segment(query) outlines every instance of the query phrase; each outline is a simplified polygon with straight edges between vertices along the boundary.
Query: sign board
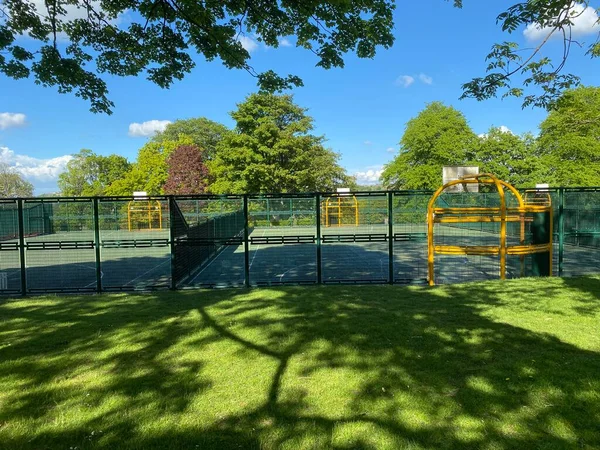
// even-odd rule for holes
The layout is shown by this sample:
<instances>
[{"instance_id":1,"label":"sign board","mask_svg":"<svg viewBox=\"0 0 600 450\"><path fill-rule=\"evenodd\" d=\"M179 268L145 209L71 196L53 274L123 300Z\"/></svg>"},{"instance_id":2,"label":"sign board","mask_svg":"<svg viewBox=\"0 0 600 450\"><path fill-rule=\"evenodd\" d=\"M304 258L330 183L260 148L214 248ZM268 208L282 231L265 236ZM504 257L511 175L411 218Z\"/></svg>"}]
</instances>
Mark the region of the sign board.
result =
<instances>
[{"instance_id":1,"label":"sign board","mask_svg":"<svg viewBox=\"0 0 600 450\"><path fill-rule=\"evenodd\" d=\"M443 184L453 181L461 179L461 177L468 175L475 175L479 174L479 166L443 166ZM479 184L458 184L445 190L445 192L478 192Z\"/></svg>"},{"instance_id":2,"label":"sign board","mask_svg":"<svg viewBox=\"0 0 600 450\"><path fill-rule=\"evenodd\" d=\"M345 195L349 195L351 191L350 192L350 188L337 188L337 193L340 194Z\"/></svg>"}]
</instances>

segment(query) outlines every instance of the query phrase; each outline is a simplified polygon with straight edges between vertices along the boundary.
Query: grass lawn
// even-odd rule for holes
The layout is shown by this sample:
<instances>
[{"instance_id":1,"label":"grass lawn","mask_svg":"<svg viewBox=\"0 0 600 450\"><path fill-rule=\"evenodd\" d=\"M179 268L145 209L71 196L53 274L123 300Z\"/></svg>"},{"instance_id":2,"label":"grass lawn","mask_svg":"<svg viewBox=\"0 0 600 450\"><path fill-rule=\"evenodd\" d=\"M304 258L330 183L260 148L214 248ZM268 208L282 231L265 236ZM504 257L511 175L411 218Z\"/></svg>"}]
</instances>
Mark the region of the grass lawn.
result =
<instances>
[{"instance_id":1,"label":"grass lawn","mask_svg":"<svg viewBox=\"0 0 600 450\"><path fill-rule=\"evenodd\" d=\"M0 449L355 449L524 448L600 448L600 277L567 279L530 279L437 287L359 286L297 287L265 289L168 292L135 295L53 296L0 301Z\"/></svg>"}]
</instances>

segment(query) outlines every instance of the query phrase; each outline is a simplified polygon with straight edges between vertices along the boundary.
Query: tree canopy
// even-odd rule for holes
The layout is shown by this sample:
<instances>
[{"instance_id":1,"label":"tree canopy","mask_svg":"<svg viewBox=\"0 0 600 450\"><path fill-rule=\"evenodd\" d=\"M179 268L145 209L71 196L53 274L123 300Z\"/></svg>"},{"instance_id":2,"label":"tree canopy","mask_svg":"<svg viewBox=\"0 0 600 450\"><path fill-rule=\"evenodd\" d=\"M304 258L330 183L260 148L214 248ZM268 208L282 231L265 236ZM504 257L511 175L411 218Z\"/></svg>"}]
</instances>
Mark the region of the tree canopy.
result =
<instances>
[{"instance_id":1,"label":"tree canopy","mask_svg":"<svg viewBox=\"0 0 600 450\"><path fill-rule=\"evenodd\" d=\"M260 87L271 92L302 84L302 80L294 75L281 76L270 70L260 73L250 65L250 55L240 41L251 34L269 46L278 47L281 37L296 36L296 46L315 53L317 67L344 67L344 54L351 52L362 58L374 58L378 47L389 48L394 42L394 0L298 1L228 0L218 1L160 0L118 1L58 0L42 3L29 0L4 0L0 13L0 72L13 79L33 78L36 83L57 88L60 93L72 92L90 102L92 111L110 113L114 105L110 99L104 75L135 76L142 75L163 88L182 78L194 68L194 52L210 61L219 60L228 68L244 69L257 79ZM578 84L577 76L561 72L573 42L571 28L574 20L588 4L587 0L564 0L530 1L513 4L497 17L503 32L512 33L527 24L537 24L548 32L540 45L526 53L513 42L496 43L488 56L487 74L464 84L464 96L484 99L499 94L523 97L523 105L549 106L562 90ZM552 35L561 35L565 45L562 60L555 64L540 51ZM586 48L591 57L600 56L600 43L596 40ZM25 47L18 40L24 34L33 41ZM462 7L462 0L453 0L454 7ZM513 82L521 73L526 76Z\"/></svg>"},{"instance_id":2,"label":"tree canopy","mask_svg":"<svg viewBox=\"0 0 600 450\"><path fill-rule=\"evenodd\" d=\"M471 157L471 164L479 167L480 173L492 173L502 180L519 187L531 187L538 183L543 182L542 169L545 163L540 157L538 145L533 135L529 134L520 136L493 126L485 135L481 136L475 150Z\"/></svg>"},{"instance_id":3,"label":"tree canopy","mask_svg":"<svg viewBox=\"0 0 600 450\"><path fill-rule=\"evenodd\" d=\"M228 128L221 124L203 117L198 118L184 119L178 120L168 125L165 130L154 135L152 141L160 144L166 141L176 142L182 136L186 136L193 144L202 150L203 158L208 160L212 159L215 153L217 145L225 135L229 132Z\"/></svg>"},{"instance_id":4,"label":"tree canopy","mask_svg":"<svg viewBox=\"0 0 600 450\"><path fill-rule=\"evenodd\" d=\"M165 194L179 195L190 194L201 194L206 191L208 182L208 171L203 159L203 152L196 145L181 145L174 150L167 158L167 179L163 188Z\"/></svg>"},{"instance_id":5,"label":"tree canopy","mask_svg":"<svg viewBox=\"0 0 600 450\"><path fill-rule=\"evenodd\" d=\"M165 140L161 142L155 142L151 141L147 143L139 150L136 162L132 165L130 170L120 179L116 180L107 190L108 195L131 195L136 191L145 191L149 195L159 195L164 194L164 185L168 177L167 159L174 150L180 146L185 145L194 145L192 140L189 136L181 135L175 140Z\"/></svg>"},{"instance_id":6,"label":"tree canopy","mask_svg":"<svg viewBox=\"0 0 600 450\"><path fill-rule=\"evenodd\" d=\"M337 186L346 185L352 181L337 162L339 156L323 146L324 138L310 134L313 127L313 119L306 115L306 110L294 104L291 96L262 93L250 95L231 115L236 122L236 130L226 135L217 147L216 157L207 164L215 181L210 187L211 191L217 193L295 192L334 190Z\"/></svg>"},{"instance_id":7,"label":"tree canopy","mask_svg":"<svg viewBox=\"0 0 600 450\"><path fill-rule=\"evenodd\" d=\"M538 140L540 152L546 163L543 173L544 182L562 186L600 186L600 87L582 87L568 91L557 101L556 106L540 126L540 134Z\"/></svg>"},{"instance_id":8,"label":"tree canopy","mask_svg":"<svg viewBox=\"0 0 600 450\"><path fill-rule=\"evenodd\" d=\"M10 167L6 163L0 162L0 198L30 197L33 196L33 185L22 177L20 174Z\"/></svg>"},{"instance_id":9,"label":"tree canopy","mask_svg":"<svg viewBox=\"0 0 600 450\"><path fill-rule=\"evenodd\" d=\"M477 144L477 137L471 129L462 113L452 107L446 106L439 102L434 102L427 105L425 109L407 123L405 131L400 142L400 151L393 161L386 165L382 174L383 184L390 188L399 189L433 189L439 187L442 181L442 167L446 165L462 165L472 156Z\"/></svg>"},{"instance_id":10,"label":"tree canopy","mask_svg":"<svg viewBox=\"0 0 600 450\"><path fill-rule=\"evenodd\" d=\"M74 155L72 159L67 163L66 170L59 175L58 184L62 195L67 196L95 196L107 194L108 189L112 183L122 178L131 166L125 157L113 154L106 156L98 155L88 149L82 149L78 154Z\"/></svg>"},{"instance_id":11,"label":"tree canopy","mask_svg":"<svg viewBox=\"0 0 600 450\"><path fill-rule=\"evenodd\" d=\"M570 181L564 178L557 184L557 178L550 178L547 173L554 172L564 154L554 158L549 157L550 151L542 149L543 135L538 140L530 133L520 136L502 128L492 127L483 135L475 136L461 112L435 101L427 106L424 110L408 122L400 143L400 153L384 169L382 180L385 187L397 189L437 189L442 183L442 168L447 165L478 166L480 173L493 173L501 179L519 187L533 186L538 183L550 182L554 185L574 185ZM584 167L585 162L580 159L577 164ZM548 118L554 117L558 111L553 111ZM575 166L569 166L572 171Z\"/></svg>"}]
</instances>

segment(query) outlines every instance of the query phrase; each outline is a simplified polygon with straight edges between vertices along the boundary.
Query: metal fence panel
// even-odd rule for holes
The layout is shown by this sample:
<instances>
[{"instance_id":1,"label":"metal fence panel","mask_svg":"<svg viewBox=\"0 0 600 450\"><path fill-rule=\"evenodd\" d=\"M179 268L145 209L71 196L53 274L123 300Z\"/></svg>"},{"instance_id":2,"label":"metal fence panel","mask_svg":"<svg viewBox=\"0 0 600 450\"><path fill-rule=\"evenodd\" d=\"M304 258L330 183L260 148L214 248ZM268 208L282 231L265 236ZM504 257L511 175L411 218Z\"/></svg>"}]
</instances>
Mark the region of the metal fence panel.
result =
<instances>
[{"instance_id":1,"label":"metal fence panel","mask_svg":"<svg viewBox=\"0 0 600 450\"><path fill-rule=\"evenodd\" d=\"M432 192L425 191L378 192L307 194L213 195L138 198L128 197L13 199L0 199L0 296L44 292L62 292L136 290L319 283L376 283L427 284L427 241L426 210ZM552 200L554 233L553 274L570 276L600 272L600 188L554 188L547 191ZM436 259L435 274L437 284L498 278L498 261L494 256L446 256ZM485 244L498 238L498 222L441 224L434 237L436 243L452 242L457 245ZM499 200L493 192L447 194L440 198L447 206L494 206ZM533 275L533 258L508 255L507 260L507 278L515 278ZM513 241L521 239L517 223L508 223L507 240ZM525 222L525 244L531 241L531 222Z\"/></svg>"},{"instance_id":2,"label":"metal fence panel","mask_svg":"<svg viewBox=\"0 0 600 450\"><path fill-rule=\"evenodd\" d=\"M171 263L169 206L165 198L121 199L101 198L98 202L98 213L101 281L103 290L143 290L167 288L171 285Z\"/></svg>"},{"instance_id":3,"label":"metal fence panel","mask_svg":"<svg viewBox=\"0 0 600 450\"><path fill-rule=\"evenodd\" d=\"M18 205L16 200L0 200L0 295L8 295L21 293L22 280L21 279L21 265L19 235L19 224Z\"/></svg>"}]
</instances>

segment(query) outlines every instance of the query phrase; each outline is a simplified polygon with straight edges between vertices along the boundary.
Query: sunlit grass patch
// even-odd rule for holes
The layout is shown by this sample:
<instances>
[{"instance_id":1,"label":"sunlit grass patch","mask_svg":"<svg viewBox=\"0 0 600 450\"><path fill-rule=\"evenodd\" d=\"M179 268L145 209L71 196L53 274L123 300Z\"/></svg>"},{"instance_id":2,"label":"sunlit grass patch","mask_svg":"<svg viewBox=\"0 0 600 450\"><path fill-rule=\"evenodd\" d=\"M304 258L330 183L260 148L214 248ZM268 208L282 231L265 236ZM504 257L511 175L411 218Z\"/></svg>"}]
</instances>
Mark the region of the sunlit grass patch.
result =
<instances>
[{"instance_id":1,"label":"sunlit grass patch","mask_svg":"<svg viewBox=\"0 0 600 450\"><path fill-rule=\"evenodd\" d=\"M13 449L123 448L127 449L248 448L264 449L295 448L600 448L600 277L573 279L530 279L429 288L388 286L292 287L274 289L171 292L132 295L54 296L7 300L0 302L0 448Z\"/></svg>"}]
</instances>

